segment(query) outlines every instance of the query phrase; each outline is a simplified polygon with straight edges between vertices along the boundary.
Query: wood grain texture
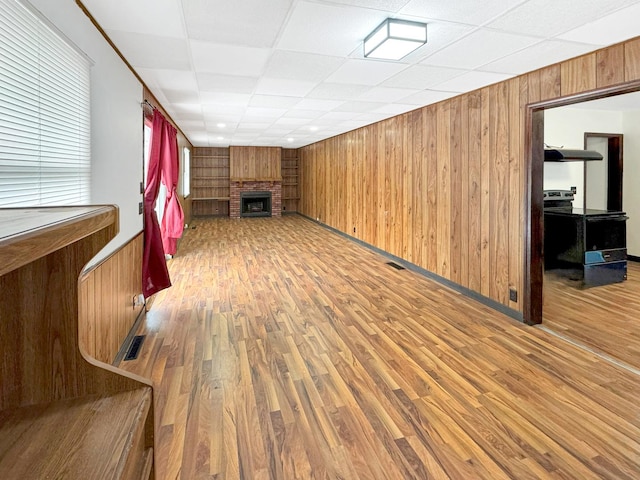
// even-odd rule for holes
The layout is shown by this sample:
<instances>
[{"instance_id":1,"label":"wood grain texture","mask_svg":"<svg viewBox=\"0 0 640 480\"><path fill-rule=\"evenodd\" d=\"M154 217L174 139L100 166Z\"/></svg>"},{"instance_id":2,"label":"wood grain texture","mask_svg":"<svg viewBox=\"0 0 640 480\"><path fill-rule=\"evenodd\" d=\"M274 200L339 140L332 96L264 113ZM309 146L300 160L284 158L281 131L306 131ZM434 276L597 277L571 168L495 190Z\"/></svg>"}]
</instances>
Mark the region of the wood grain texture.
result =
<instances>
[{"instance_id":1,"label":"wood grain texture","mask_svg":"<svg viewBox=\"0 0 640 480\"><path fill-rule=\"evenodd\" d=\"M624 81L631 81L640 79L640 37L624 43L624 64L623 68L624 72Z\"/></svg>"},{"instance_id":2,"label":"wood grain texture","mask_svg":"<svg viewBox=\"0 0 640 480\"><path fill-rule=\"evenodd\" d=\"M192 154L191 165L192 212L193 216L212 216L216 215L229 216L230 178L230 165L229 148L219 147L195 147Z\"/></svg>"},{"instance_id":3,"label":"wood grain texture","mask_svg":"<svg viewBox=\"0 0 640 480\"><path fill-rule=\"evenodd\" d=\"M269 147L229 146L230 164L230 178L235 180L242 181L281 180L281 147Z\"/></svg>"},{"instance_id":4,"label":"wood grain texture","mask_svg":"<svg viewBox=\"0 0 640 480\"><path fill-rule=\"evenodd\" d=\"M152 403L151 387L127 391L111 395L82 397L58 402L41 404L21 409L0 411L0 479L63 479L67 478L140 480L145 466L145 451L144 420L149 414ZM132 432L133 425L138 428Z\"/></svg>"},{"instance_id":5,"label":"wood grain texture","mask_svg":"<svg viewBox=\"0 0 640 480\"><path fill-rule=\"evenodd\" d=\"M0 210L0 264L7 265L13 257L20 259L10 271L3 269L0 278L0 398L0 439L4 439L0 452L0 477L6 478L88 478L87 470L108 465L107 471L96 471L95 478L132 478L126 473L140 472L148 457L144 452L153 447L153 409L150 382L88 356L79 341L79 331L91 330L87 316L102 306L97 301L92 307L80 306L91 295L98 297L102 294L100 280L79 296L78 278L82 269L117 233L118 212L115 206L104 207L65 207ZM147 393L137 397L142 404L147 397L145 410L135 427L127 422L128 431L123 434L107 421L115 421L118 414L128 415L131 407L109 398L121 392L142 389ZM78 423L72 426L66 412L70 400L93 397L88 408L72 420ZM112 441L114 456L98 461L96 457L108 452L102 446ZM131 446L138 450L132 465L125 452ZM99 421L95 415L96 408L106 410ZM64 464L67 454L74 458L73 466ZM61 456L47 454L53 447L60 450ZM84 433L79 441L77 435L67 435L72 431ZM93 331L96 338L105 332ZM124 412L108 410L124 407ZM94 400L103 405L92 404Z\"/></svg>"},{"instance_id":6,"label":"wood grain texture","mask_svg":"<svg viewBox=\"0 0 640 480\"><path fill-rule=\"evenodd\" d=\"M525 183L529 168L526 149L526 105L640 79L640 41L636 39L525 74L519 77L376 123L300 149L300 168L304 177L300 203L300 212L369 244L407 260L427 270L522 313L526 263L525 226L528 190ZM509 300L510 287L520 295L517 303ZM346 187L363 184L362 190Z\"/></svg>"},{"instance_id":7,"label":"wood grain texture","mask_svg":"<svg viewBox=\"0 0 640 480\"><path fill-rule=\"evenodd\" d=\"M398 271L386 265L387 259L298 215L277 218L233 220L218 218L197 221L197 228L186 232L179 253L169 264L175 286L160 293L140 332L149 335L139 358L126 364L126 369L152 378L158 390L158 478L405 479L637 479L640 429L640 385L635 375L536 328L523 325L409 270Z\"/></svg>"},{"instance_id":8,"label":"wood grain texture","mask_svg":"<svg viewBox=\"0 0 640 480\"><path fill-rule=\"evenodd\" d=\"M598 51L596 55L596 88L602 88L617 84L624 82L624 45L620 44Z\"/></svg>"},{"instance_id":9,"label":"wood grain texture","mask_svg":"<svg viewBox=\"0 0 640 480\"><path fill-rule=\"evenodd\" d=\"M80 310L80 317L87 320L80 325L79 334L80 344L86 354L102 362L112 363L140 313L144 305L134 307L133 298L141 293L143 234L140 233L88 272L83 272L79 282Z\"/></svg>"},{"instance_id":10,"label":"wood grain texture","mask_svg":"<svg viewBox=\"0 0 640 480\"><path fill-rule=\"evenodd\" d=\"M572 280L570 275L552 270L545 273L544 286L543 325L640 370L640 322L638 316L640 309L640 263L628 262L628 278L625 282L590 288L583 288L580 281Z\"/></svg>"},{"instance_id":11,"label":"wood grain texture","mask_svg":"<svg viewBox=\"0 0 640 480\"><path fill-rule=\"evenodd\" d=\"M282 148L281 164L282 184L282 201L283 213L288 212L297 212L300 195L300 185L301 181L299 163L299 154L297 149L288 149Z\"/></svg>"}]
</instances>

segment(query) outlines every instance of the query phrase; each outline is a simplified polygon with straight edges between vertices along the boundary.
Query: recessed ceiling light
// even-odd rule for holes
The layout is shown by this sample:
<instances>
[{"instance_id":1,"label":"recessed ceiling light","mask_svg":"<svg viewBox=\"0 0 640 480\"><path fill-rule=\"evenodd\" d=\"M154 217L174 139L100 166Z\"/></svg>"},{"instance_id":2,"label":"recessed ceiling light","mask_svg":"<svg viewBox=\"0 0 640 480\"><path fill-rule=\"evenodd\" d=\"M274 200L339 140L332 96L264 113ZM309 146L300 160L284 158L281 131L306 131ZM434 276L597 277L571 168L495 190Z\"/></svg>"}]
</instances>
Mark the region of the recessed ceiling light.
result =
<instances>
[{"instance_id":1,"label":"recessed ceiling light","mask_svg":"<svg viewBox=\"0 0 640 480\"><path fill-rule=\"evenodd\" d=\"M295 140L292 138L288 138L287 141L291 143L292 142Z\"/></svg>"},{"instance_id":2,"label":"recessed ceiling light","mask_svg":"<svg viewBox=\"0 0 640 480\"><path fill-rule=\"evenodd\" d=\"M368 58L372 58L392 60L399 60L418 48L427 42L427 25L423 23L400 20L388 18L364 39L364 56Z\"/></svg>"},{"instance_id":3,"label":"recessed ceiling light","mask_svg":"<svg viewBox=\"0 0 640 480\"><path fill-rule=\"evenodd\" d=\"M218 123L217 126L219 128L225 128L226 126L226 124L224 123Z\"/></svg>"},{"instance_id":4,"label":"recessed ceiling light","mask_svg":"<svg viewBox=\"0 0 640 480\"><path fill-rule=\"evenodd\" d=\"M218 139L216 140L224 140L224 137L220 136L216 138Z\"/></svg>"},{"instance_id":5,"label":"recessed ceiling light","mask_svg":"<svg viewBox=\"0 0 640 480\"><path fill-rule=\"evenodd\" d=\"M311 126L310 129L310 131L317 131L318 129L318 127L316 126Z\"/></svg>"}]
</instances>

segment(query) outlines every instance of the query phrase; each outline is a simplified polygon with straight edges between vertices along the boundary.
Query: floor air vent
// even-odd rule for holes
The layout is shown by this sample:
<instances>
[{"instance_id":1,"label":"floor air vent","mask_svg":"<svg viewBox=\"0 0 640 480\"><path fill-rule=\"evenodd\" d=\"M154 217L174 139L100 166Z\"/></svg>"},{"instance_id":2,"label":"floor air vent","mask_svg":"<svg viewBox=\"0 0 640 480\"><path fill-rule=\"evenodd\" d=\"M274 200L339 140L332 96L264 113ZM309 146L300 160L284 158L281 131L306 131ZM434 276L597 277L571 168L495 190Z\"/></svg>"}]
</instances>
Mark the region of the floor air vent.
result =
<instances>
[{"instance_id":1,"label":"floor air vent","mask_svg":"<svg viewBox=\"0 0 640 480\"><path fill-rule=\"evenodd\" d=\"M388 265L398 270L403 270L406 268L396 263L392 262L387 262L387 266Z\"/></svg>"},{"instance_id":2,"label":"floor air vent","mask_svg":"<svg viewBox=\"0 0 640 480\"><path fill-rule=\"evenodd\" d=\"M145 338L145 335L139 335L134 337L124 357L124 361L133 360L137 358Z\"/></svg>"}]
</instances>

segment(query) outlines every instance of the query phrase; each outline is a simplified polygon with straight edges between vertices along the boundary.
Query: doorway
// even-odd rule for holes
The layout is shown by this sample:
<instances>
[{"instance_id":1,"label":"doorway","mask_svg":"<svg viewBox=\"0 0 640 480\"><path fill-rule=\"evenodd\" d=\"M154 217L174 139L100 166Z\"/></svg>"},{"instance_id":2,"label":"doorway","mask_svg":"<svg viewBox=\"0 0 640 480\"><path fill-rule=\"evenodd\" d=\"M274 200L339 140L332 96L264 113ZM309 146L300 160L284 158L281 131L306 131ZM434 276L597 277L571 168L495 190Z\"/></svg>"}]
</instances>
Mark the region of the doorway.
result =
<instances>
[{"instance_id":1,"label":"doorway","mask_svg":"<svg viewBox=\"0 0 640 480\"><path fill-rule=\"evenodd\" d=\"M586 305L600 307L596 315L600 323L590 327L585 323L576 322L572 334L567 326L563 331L580 343L588 346L591 339L608 342L611 356L629 364L634 360L633 349L640 348L640 325L635 317L640 305L636 299L639 285L635 277L640 274L637 263L628 269L634 279L614 287L609 285L590 289L580 289L565 287L554 294L573 301L573 305L565 304L553 310L543 303L551 297L545 289L544 260L544 228L543 215L545 112L557 107L568 106L585 108L582 103L616 96L618 104L624 104L624 94L636 94L640 88L640 81L620 88L603 90L528 106L527 119L528 123L527 146L529 163L527 184L528 190L526 263L525 268L525 285L529 286L524 298L525 306L524 317L527 324L550 324L542 309L557 317L568 317L570 312L582 312L587 316ZM568 147L580 148L581 144L590 150L604 148L611 162L607 162L606 173L600 177L606 182L604 203L602 207L608 210L624 211L632 201L623 199L624 184L627 190L638 190L631 184L635 160L627 165L631 170L623 176L623 133L596 133L610 130L606 128L597 128L580 133L583 138ZM617 346L621 339L625 343L637 341L638 345L631 347L631 354L627 357ZM629 296L628 290L636 288L636 297ZM601 142L602 147L592 148L597 142ZM553 329L557 331L563 330L554 324ZM627 100L628 104L635 104L635 100ZM593 350L603 350L595 346ZM633 155L626 160L633 160ZM636 108L640 110L640 102Z\"/></svg>"}]
</instances>

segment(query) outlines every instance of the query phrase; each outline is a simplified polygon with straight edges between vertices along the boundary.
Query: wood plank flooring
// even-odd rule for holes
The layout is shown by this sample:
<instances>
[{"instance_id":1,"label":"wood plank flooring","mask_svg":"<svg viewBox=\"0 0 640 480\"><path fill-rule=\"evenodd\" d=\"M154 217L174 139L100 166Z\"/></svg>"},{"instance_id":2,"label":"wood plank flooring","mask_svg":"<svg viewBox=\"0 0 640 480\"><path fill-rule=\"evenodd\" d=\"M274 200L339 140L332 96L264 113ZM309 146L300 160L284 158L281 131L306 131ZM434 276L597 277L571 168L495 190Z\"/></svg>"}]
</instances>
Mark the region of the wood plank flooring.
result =
<instances>
[{"instance_id":1,"label":"wood plank flooring","mask_svg":"<svg viewBox=\"0 0 640 480\"><path fill-rule=\"evenodd\" d=\"M623 362L640 370L640 263L628 262L628 278L625 282L602 286L586 288L581 288L581 281L570 280L568 275L558 275L553 271L545 273L544 287L543 325L554 331Z\"/></svg>"},{"instance_id":2,"label":"wood plank flooring","mask_svg":"<svg viewBox=\"0 0 640 480\"><path fill-rule=\"evenodd\" d=\"M273 218L200 220L185 235L170 268L174 286L157 297L140 331L148 336L138 360L123 363L124 368L154 379L156 389L157 443L157 474L159 479L521 479L640 479L640 378L539 329L526 326L415 273L385 265L388 260L299 216Z\"/></svg>"}]
</instances>

